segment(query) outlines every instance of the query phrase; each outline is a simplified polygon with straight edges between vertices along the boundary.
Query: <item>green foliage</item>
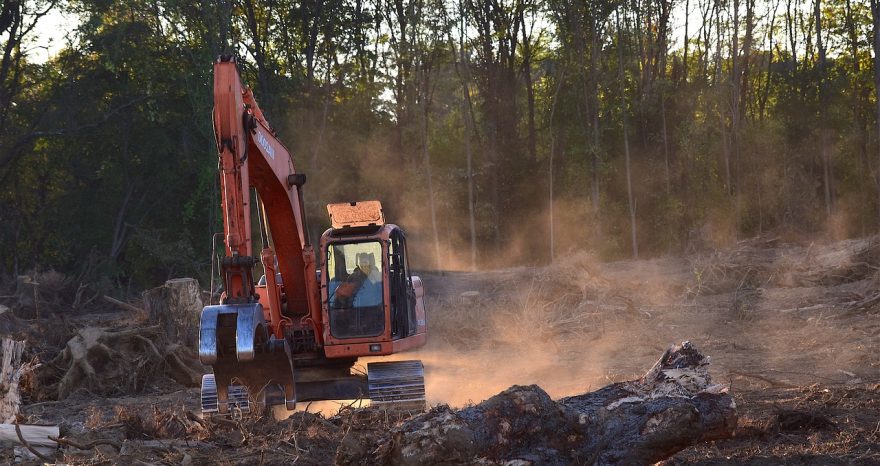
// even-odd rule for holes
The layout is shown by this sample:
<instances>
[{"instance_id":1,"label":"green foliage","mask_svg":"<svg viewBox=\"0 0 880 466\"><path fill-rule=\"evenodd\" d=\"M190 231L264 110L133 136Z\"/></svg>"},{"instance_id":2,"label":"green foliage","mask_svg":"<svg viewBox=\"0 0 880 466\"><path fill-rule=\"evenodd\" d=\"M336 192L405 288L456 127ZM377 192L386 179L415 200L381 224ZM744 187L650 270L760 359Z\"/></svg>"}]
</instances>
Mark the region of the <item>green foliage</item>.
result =
<instances>
[{"instance_id":1,"label":"green foliage","mask_svg":"<svg viewBox=\"0 0 880 466\"><path fill-rule=\"evenodd\" d=\"M247 0L199 5L178 0L75 0L64 6L79 17L75 42L46 63L31 63L16 44L25 39L0 30L0 46L16 52L0 82L0 217L3 273L21 273L34 266L87 273L120 285L149 286L177 274L209 279L211 236L222 229L217 190L216 151L211 123L211 63L220 52L238 52L243 74L282 140L289 144L297 169L309 175L305 197L312 240L327 227L325 203L361 199L382 199L389 219L406 227L417 267L433 264L431 204L436 213L438 242L450 266L468 267L473 213L478 263L492 266L549 260L549 207L552 194L555 253L588 248L608 258L630 257L629 174L641 255L673 253L767 232L862 234L878 225L878 144L873 77L871 11L862 1L829 0L821 4L827 63L820 68L810 3L796 2L791 16L771 2L759 2L750 17L742 1L738 31L733 31L733 3L708 11L705 25L690 24L687 53L671 32L683 19L666 17L669 2L482 1L420 2ZM624 158L625 141L632 155L628 174ZM797 32L793 51L788 31ZM434 193L427 190L429 170Z\"/></svg>"}]
</instances>

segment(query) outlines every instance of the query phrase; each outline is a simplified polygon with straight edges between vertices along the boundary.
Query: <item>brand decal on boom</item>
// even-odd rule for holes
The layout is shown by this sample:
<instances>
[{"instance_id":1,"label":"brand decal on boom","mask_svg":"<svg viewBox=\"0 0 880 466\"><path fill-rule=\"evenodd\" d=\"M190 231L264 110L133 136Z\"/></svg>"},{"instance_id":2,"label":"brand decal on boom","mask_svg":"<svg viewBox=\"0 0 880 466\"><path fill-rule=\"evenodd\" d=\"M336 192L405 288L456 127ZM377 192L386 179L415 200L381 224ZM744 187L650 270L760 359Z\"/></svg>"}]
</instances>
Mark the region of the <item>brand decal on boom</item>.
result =
<instances>
[{"instance_id":1,"label":"brand decal on boom","mask_svg":"<svg viewBox=\"0 0 880 466\"><path fill-rule=\"evenodd\" d=\"M266 153L270 158L274 160L275 151L269 141L265 136L262 131L257 131L257 141L260 146L264 149Z\"/></svg>"}]
</instances>

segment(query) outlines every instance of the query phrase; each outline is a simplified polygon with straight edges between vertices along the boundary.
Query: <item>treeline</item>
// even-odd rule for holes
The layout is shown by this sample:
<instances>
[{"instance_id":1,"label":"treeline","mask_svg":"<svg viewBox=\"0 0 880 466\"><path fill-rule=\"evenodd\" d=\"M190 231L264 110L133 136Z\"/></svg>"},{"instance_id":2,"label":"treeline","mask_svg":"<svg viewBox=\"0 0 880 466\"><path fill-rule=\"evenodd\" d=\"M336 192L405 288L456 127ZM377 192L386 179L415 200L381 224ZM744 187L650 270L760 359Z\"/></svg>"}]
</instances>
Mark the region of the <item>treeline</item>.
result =
<instances>
[{"instance_id":1,"label":"treeline","mask_svg":"<svg viewBox=\"0 0 880 466\"><path fill-rule=\"evenodd\" d=\"M72 1L4 1L0 13L0 237L2 274L16 274L51 267L114 286L147 286L174 275L209 276L212 235L221 230L211 112L211 63L220 53L238 53L245 79L308 180L305 191L312 239L327 226L325 203L378 197L386 207L386 216L409 231L411 253L419 268L466 268L546 262L575 250L591 250L608 259L674 253L771 231L844 236L872 233L880 222L880 124L878 117L880 0L633 0L627 2L572 0L349 0L184 2L178 0ZM37 25L58 10L78 20L66 46L45 63L34 62Z\"/></svg>"}]
</instances>

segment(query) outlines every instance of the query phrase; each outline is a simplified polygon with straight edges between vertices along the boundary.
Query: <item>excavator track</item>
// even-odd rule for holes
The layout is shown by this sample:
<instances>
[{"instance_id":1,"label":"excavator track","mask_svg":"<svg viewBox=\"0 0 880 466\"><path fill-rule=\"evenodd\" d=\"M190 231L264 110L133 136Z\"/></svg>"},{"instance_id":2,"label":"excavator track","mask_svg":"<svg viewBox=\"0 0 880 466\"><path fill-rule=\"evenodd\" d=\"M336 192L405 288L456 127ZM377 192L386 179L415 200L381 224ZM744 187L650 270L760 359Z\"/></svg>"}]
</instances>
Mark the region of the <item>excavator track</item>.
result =
<instances>
[{"instance_id":1,"label":"excavator track","mask_svg":"<svg viewBox=\"0 0 880 466\"><path fill-rule=\"evenodd\" d=\"M218 395L215 378L213 374L206 374L202 376L201 393L201 407L203 416L211 416L219 414L218 408L219 404ZM228 394L227 403L230 413L241 414L250 412L251 404L248 391L246 387L239 385L230 385L228 388Z\"/></svg>"},{"instance_id":2,"label":"excavator track","mask_svg":"<svg viewBox=\"0 0 880 466\"><path fill-rule=\"evenodd\" d=\"M389 409L424 410L426 406L424 375L424 367L422 362L418 360L411 360L407 361L379 362L367 364L368 391L372 406Z\"/></svg>"}]
</instances>

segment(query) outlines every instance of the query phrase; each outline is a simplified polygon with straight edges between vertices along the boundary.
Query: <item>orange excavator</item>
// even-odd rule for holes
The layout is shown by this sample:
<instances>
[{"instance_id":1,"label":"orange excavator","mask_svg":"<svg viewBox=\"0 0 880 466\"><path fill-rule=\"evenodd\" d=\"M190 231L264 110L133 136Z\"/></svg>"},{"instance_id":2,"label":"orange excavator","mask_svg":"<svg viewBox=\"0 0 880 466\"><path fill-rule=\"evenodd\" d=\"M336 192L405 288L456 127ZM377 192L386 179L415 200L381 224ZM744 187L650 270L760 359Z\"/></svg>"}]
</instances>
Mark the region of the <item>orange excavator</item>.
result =
<instances>
[{"instance_id":1,"label":"orange excavator","mask_svg":"<svg viewBox=\"0 0 880 466\"><path fill-rule=\"evenodd\" d=\"M212 366L213 373L203 376L201 392L202 411L207 414L276 406L294 409L297 401L369 398L373 405L425 407L424 369L420 360L368 363L366 375L352 369L359 357L388 355L425 345L427 337L423 282L409 271L405 233L395 224L385 223L382 207L378 200L327 205L332 226L322 235L317 255L307 235L302 189L307 177L295 170L293 160L266 120L250 89L244 86L233 56L222 56L214 63L214 100L213 121L218 152L225 246L225 254L219 262L223 289L219 304L206 306L201 313L199 351L201 363ZM251 208L257 212L261 250L258 258L253 254ZM257 281L253 272L260 260L266 274Z\"/></svg>"}]
</instances>

